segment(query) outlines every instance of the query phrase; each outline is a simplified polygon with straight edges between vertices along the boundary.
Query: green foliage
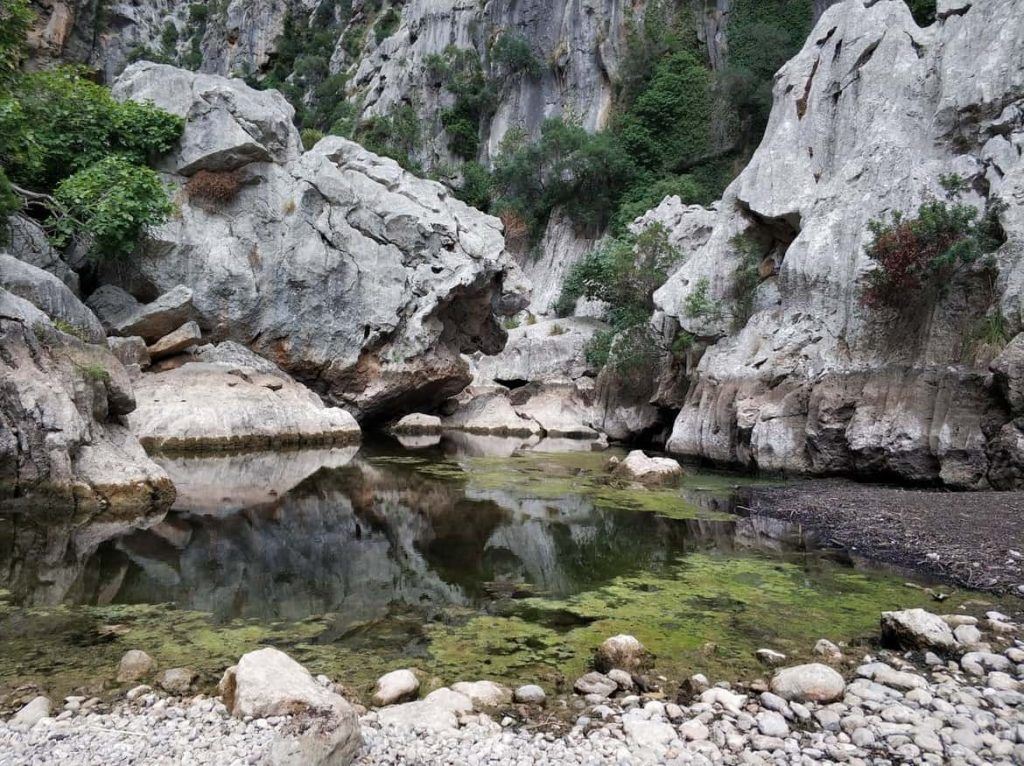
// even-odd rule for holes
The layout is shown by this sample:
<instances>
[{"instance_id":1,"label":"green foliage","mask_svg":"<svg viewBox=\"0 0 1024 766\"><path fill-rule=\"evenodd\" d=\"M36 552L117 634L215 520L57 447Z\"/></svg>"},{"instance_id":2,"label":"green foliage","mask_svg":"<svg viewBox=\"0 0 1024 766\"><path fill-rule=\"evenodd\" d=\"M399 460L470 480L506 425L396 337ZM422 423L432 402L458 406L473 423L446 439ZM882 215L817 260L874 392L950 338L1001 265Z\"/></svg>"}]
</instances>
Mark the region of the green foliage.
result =
<instances>
[{"instance_id":1,"label":"green foliage","mask_svg":"<svg viewBox=\"0 0 1024 766\"><path fill-rule=\"evenodd\" d=\"M189 7L189 28L193 31L189 41L189 48L187 52L182 58L182 67L195 71L201 67L203 59L202 50L202 41L207 29L209 17L209 8L204 2L194 2Z\"/></svg>"},{"instance_id":2,"label":"green foliage","mask_svg":"<svg viewBox=\"0 0 1024 766\"><path fill-rule=\"evenodd\" d=\"M177 28L172 21L167 20L161 34L161 48L165 56L172 57L176 54L176 48L179 37Z\"/></svg>"},{"instance_id":3,"label":"green foliage","mask_svg":"<svg viewBox=\"0 0 1024 766\"><path fill-rule=\"evenodd\" d=\"M549 336L559 336L565 334L567 331L563 326L557 323L551 325L549 332Z\"/></svg>"},{"instance_id":4,"label":"green foliage","mask_svg":"<svg viewBox=\"0 0 1024 766\"><path fill-rule=\"evenodd\" d=\"M397 29L399 25L401 17L399 12L392 6L387 9L377 20L374 26L375 41L379 44L392 35Z\"/></svg>"},{"instance_id":5,"label":"green foliage","mask_svg":"<svg viewBox=\"0 0 1024 766\"><path fill-rule=\"evenodd\" d=\"M61 209L66 213L51 220L57 243L63 245L81 231L91 236L93 243L89 255L98 260L118 260L130 257L144 228L163 222L173 209L167 193L157 174L151 169L137 165L125 156L113 155L102 159L60 182L53 195Z\"/></svg>"},{"instance_id":6,"label":"green foliage","mask_svg":"<svg viewBox=\"0 0 1024 766\"><path fill-rule=\"evenodd\" d=\"M813 15L811 0L736 0L731 8L727 30L728 42L728 62L718 80L719 89L737 112L741 126L742 140L747 145L754 143L761 135L767 122L772 100L771 88L775 72L800 49L810 32Z\"/></svg>"},{"instance_id":7,"label":"green foliage","mask_svg":"<svg viewBox=\"0 0 1024 766\"><path fill-rule=\"evenodd\" d=\"M623 116L618 128L624 148L643 167L659 174L671 172L681 165L694 162L709 152L712 109L710 72L694 55L686 51L678 51L658 65L649 85L637 97L629 111Z\"/></svg>"},{"instance_id":8,"label":"green foliage","mask_svg":"<svg viewBox=\"0 0 1024 766\"><path fill-rule=\"evenodd\" d=\"M1006 325L1006 321L1001 311L997 310L982 318L978 323L975 333L975 339L978 344L993 349L1001 349L1006 346L1010 338L1010 334Z\"/></svg>"},{"instance_id":9,"label":"green foliage","mask_svg":"<svg viewBox=\"0 0 1024 766\"><path fill-rule=\"evenodd\" d=\"M441 122L448 136L449 147L456 156L468 161L476 160L479 150L481 124L491 117L496 104L496 93L491 82L485 77L476 51L449 46L441 56L434 55L427 58L425 65L428 76L456 97L453 105L443 110L440 115Z\"/></svg>"},{"instance_id":10,"label":"green foliage","mask_svg":"<svg viewBox=\"0 0 1024 766\"><path fill-rule=\"evenodd\" d=\"M946 199L929 198L921 205L913 218L907 218L898 212L893 212L890 217L869 221L869 229L872 236L865 253L878 265L866 277L861 297L865 305L899 308L919 302L919 296L942 293L956 273L997 249L1006 240L998 219L1005 205L998 201L989 203L981 216L976 208L958 201L966 186L961 178L951 174L940 179L946 194Z\"/></svg>"},{"instance_id":11,"label":"green foliage","mask_svg":"<svg viewBox=\"0 0 1024 766\"><path fill-rule=\"evenodd\" d=\"M324 133L321 131L314 128L304 128L300 133L303 148L307 150L311 148L324 137Z\"/></svg>"},{"instance_id":12,"label":"green foliage","mask_svg":"<svg viewBox=\"0 0 1024 766\"><path fill-rule=\"evenodd\" d=\"M684 312L687 317L709 321L717 321L721 316L721 308L710 296L710 284L708 278L704 277L696 282L693 289L684 301Z\"/></svg>"},{"instance_id":13,"label":"green foliage","mask_svg":"<svg viewBox=\"0 0 1024 766\"><path fill-rule=\"evenodd\" d=\"M917 24L922 27L928 26L935 22L937 13L937 4L936 0L907 0L907 4Z\"/></svg>"},{"instance_id":14,"label":"green foliage","mask_svg":"<svg viewBox=\"0 0 1024 766\"><path fill-rule=\"evenodd\" d=\"M735 271L734 278L735 314L734 321L737 328L742 327L752 314L756 289L761 280L760 271L760 266L764 258L763 250L756 240L746 234L739 234L732 238L731 243L740 255L740 262Z\"/></svg>"},{"instance_id":15,"label":"green foliage","mask_svg":"<svg viewBox=\"0 0 1024 766\"><path fill-rule=\"evenodd\" d=\"M386 116L375 116L359 125L356 134L356 139L372 152L394 159L405 168L419 174L422 170L412 156L419 144L420 132L420 120L415 108L405 103Z\"/></svg>"},{"instance_id":16,"label":"green foliage","mask_svg":"<svg viewBox=\"0 0 1024 766\"><path fill-rule=\"evenodd\" d=\"M0 89L16 75L26 50L26 38L35 16L29 8L28 0L3 0L0 4Z\"/></svg>"},{"instance_id":17,"label":"green foliage","mask_svg":"<svg viewBox=\"0 0 1024 766\"><path fill-rule=\"evenodd\" d=\"M501 34L492 47L490 53L491 64L501 68L509 77L521 74L531 77L539 77L543 72L543 66L540 60L535 56L528 40L521 34L506 31Z\"/></svg>"},{"instance_id":18,"label":"green foliage","mask_svg":"<svg viewBox=\"0 0 1024 766\"><path fill-rule=\"evenodd\" d=\"M699 52L702 46L695 34L696 27L691 11L682 4L673 3L668 0L651 0L647 5L640 19L631 10L627 11L626 50L619 71L617 102L620 110L626 111L636 98L647 86L659 62L667 56L680 51Z\"/></svg>"},{"instance_id":19,"label":"green foliage","mask_svg":"<svg viewBox=\"0 0 1024 766\"><path fill-rule=\"evenodd\" d=\"M62 319L57 318L52 320L52 324L57 330L70 335L84 342L89 342L89 336L87 331L73 324Z\"/></svg>"},{"instance_id":20,"label":"green foliage","mask_svg":"<svg viewBox=\"0 0 1024 766\"><path fill-rule=\"evenodd\" d=\"M635 164L611 133L588 134L583 128L550 118L542 124L539 141L532 143L518 142L515 135L507 137L494 169L495 207L499 212L510 211L528 224L535 238L542 232L553 209L561 205L578 224L597 230L610 221L623 191L636 175Z\"/></svg>"},{"instance_id":21,"label":"green foliage","mask_svg":"<svg viewBox=\"0 0 1024 766\"><path fill-rule=\"evenodd\" d=\"M183 130L183 119L148 105L129 101L121 103L113 99L107 89L87 80L74 68L61 68L21 76L7 96L0 96L0 160L13 182L39 190L49 190L70 173L83 169L115 152L140 164L172 147Z\"/></svg>"},{"instance_id":22,"label":"green foliage","mask_svg":"<svg viewBox=\"0 0 1024 766\"><path fill-rule=\"evenodd\" d=\"M685 358L686 354L694 345L696 341L696 337L692 334L684 330L680 330L673 341L671 348L671 352L676 359L680 359Z\"/></svg>"},{"instance_id":23,"label":"green foliage","mask_svg":"<svg viewBox=\"0 0 1024 766\"><path fill-rule=\"evenodd\" d=\"M77 363L76 367L80 374L86 379L94 382L105 383L109 381L111 376L108 370L102 365L98 363Z\"/></svg>"},{"instance_id":24,"label":"green foliage","mask_svg":"<svg viewBox=\"0 0 1024 766\"><path fill-rule=\"evenodd\" d=\"M709 194L706 188L691 175L671 175L649 183L645 174L623 194L613 221L613 231L618 232L625 231L628 225L637 218L658 205L668 196L679 196L683 204L708 204L717 198Z\"/></svg>"},{"instance_id":25,"label":"green foliage","mask_svg":"<svg viewBox=\"0 0 1024 766\"><path fill-rule=\"evenodd\" d=\"M486 211L490 208L492 196L492 179L490 173L483 166L476 162L466 162L462 168L463 183L455 192L457 197L471 206L481 210Z\"/></svg>"},{"instance_id":26,"label":"green foliage","mask_svg":"<svg viewBox=\"0 0 1024 766\"><path fill-rule=\"evenodd\" d=\"M620 374L629 374L649 367L655 354L655 345L647 326L653 307L653 293L666 281L669 269L681 259L681 255L669 242L667 229L656 223L639 234L616 238L586 256L570 270L556 306L559 315L570 315L580 296L602 301L607 304L607 319L611 327L610 331L596 334L587 345L585 351L588 363L603 368L611 359Z\"/></svg>"},{"instance_id":27,"label":"green foliage","mask_svg":"<svg viewBox=\"0 0 1024 766\"><path fill-rule=\"evenodd\" d=\"M10 183L2 167L0 167L0 222L4 221L8 216L19 211L22 207L20 198L15 194L11 188ZM4 232L0 229L0 243L4 238Z\"/></svg>"}]
</instances>

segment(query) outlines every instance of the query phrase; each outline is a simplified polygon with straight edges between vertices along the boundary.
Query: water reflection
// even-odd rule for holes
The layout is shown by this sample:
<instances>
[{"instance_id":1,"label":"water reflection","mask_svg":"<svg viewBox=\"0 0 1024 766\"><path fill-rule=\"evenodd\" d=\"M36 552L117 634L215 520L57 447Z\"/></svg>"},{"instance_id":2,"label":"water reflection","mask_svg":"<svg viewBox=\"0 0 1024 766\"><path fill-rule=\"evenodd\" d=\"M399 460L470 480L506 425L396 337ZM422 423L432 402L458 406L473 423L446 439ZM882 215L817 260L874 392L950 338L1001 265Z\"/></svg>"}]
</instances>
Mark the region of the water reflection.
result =
<instances>
[{"instance_id":1,"label":"water reflection","mask_svg":"<svg viewBox=\"0 0 1024 766\"><path fill-rule=\"evenodd\" d=\"M166 518L144 520L134 525L39 525L22 518L0 517L0 583L20 604L90 603L174 603L182 608L208 612L220 619L239 617L294 620L332 612L339 628L411 610L428 614L451 606L481 608L514 591L564 597L598 586L622 574L665 567L689 550L752 548L791 549L802 544L787 525L763 520L672 519L655 513L625 511L597 504L583 492L544 497L512 488L477 487L473 481L473 457L506 456L541 447L533 440L448 434L436 444L423 444L414 452L392 446L199 457L158 457L178 487L178 502ZM728 503L721 495L695 493L689 500L719 513Z\"/></svg>"}]
</instances>

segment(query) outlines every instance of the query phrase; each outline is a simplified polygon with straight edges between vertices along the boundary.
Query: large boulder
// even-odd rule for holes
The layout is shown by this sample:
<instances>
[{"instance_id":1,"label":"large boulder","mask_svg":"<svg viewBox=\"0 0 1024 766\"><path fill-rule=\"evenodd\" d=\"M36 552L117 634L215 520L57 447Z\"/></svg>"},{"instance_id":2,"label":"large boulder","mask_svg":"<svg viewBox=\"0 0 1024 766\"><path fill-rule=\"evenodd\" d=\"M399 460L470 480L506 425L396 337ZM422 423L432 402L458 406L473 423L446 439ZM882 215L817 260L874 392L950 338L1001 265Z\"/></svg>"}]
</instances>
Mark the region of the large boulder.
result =
<instances>
[{"instance_id":1,"label":"large boulder","mask_svg":"<svg viewBox=\"0 0 1024 766\"><path fill-rule=\"evenodd\" d=\"M544 383L532 384L518 388L510 393L509 400L516 413L520 416L536 422L547 436L571 438L592 439L599 435L590 425L591 417L591 391L582 384L568 381L550 381Z\"/></svg>"},{"instance_id":2,"label":"large boulder","mask_svg":"<svg viewBox=\"0 0 1024 766\"><path fill-rule=\"evenodd\" d=\"M463 431L474 434L506 436L527 436L540 434L542 429L537 422L529 418L521 417L512 406L506 390L498 386L480 389L472 388L466 390L458 398L455 412L442 420L443 428Z\"/></svg>"},{"instance_id":3,"label":"large boulder","mask_svg":"<svg viewBox=\"0 0 1024 766\"><path fill-rule=\"evenodd\" d=\"M984 318L1001 312L1010 333L1018 332L1024 293L1024 215L1018 202L1024 196L1023 127L1019 116L1024 88L1024 18L1015 0L967 4L922 30L903 2L841 2L825 11L801 51L780 69L774 81L774 102L764 139L744 171L725 192L711 233L654 296L657 322L668 338L681 329L710 346L692 369L692 381L668 442L669 451L762 469L820 473L863 473L964 487L984 486L989 478L993 441L998 437L1005 483L1024 481L1013 460L1020 443L998 428L1009 418L986 373L990 352L972 339ZM902 310L870 308L860 298L865 276L875 265L864 250L872 235L869 223L895 212L912 215L929 196L942 197L941 178L953 172L970 182L966 202L981 208L987 200L1010 203L998 216L1008 240L993 256L999 273L995 281L981 269L964 269L932 303L909 295ZM736 274L750 252L759 256L760 285L742 296ZM700 312L687 309L696 290L705 290L714 310Z\"/></svg>"},{"instance_id":4,"label":"large boulder","mask_svg":"<svg viewBox=\"0 0 1024 766\"><path fill-rule=\"evenodd\" d=\"M174 501L174 489L165 472L147 457L137 439L119 421L136 406L130 381L124 368L105 346L90 344L57 329L42 310L0 287L0 401L0 503L7 507L26 502L33 508L44 506L85 517L102 515L104 519L163 513Z\"/></svg>"},{"instance_id":5,"label":"large boulder","mask_svg":"<svg viewBox=\"0 0 1024 766\"><path fill-rule=\"evenodd\" d=\"M453 730L458 727L460 716L473 711L473 702L465 695L445 687L434 691L421 700L382 708L377 713L378 721L382 727L403 730L414 729L441 732Z\"/></svg>"},{"instance_id":6,"label":"large boulder","mask_svg":"<svg viewBox=\"0 0 1024 766\"><path fill-rule=\"evenodd\" d=\"M420 682L413 671L406 669L400 669L387 673L378 679L373 696L373 703L378 706L385 706L415 699L419 692Z\"/></svg>"},{"instance_id":7,"label":"large boulder","mask_svg":"<svg viewBox=\"0 0 1024 766\"><path fill-rule=\"evenodd\" d=\"M241 81L187 71L149 62L139 62L127 68L114 85L113 94L116 98L151 102L159 108L186 119L186 127L176 150L164 160L167 170L190 176L198 171L229 171L249 163L272 161L282 163L295 159L303 150L294 126L294 109L277 90L252 90Z\"/></svg>"},{"instance_id":8,"label":"large boulder","mask_svg":"<svg viewBox=\"0 0 1024 766\"><path fill-rule=\"evenodd\" d=\"M279 95L255 91L238 81L144 63L127 69L113 90L121 98L148 99L188 117L184 146L229 147L170 158L170 179L182 185L198 165L221 168L220 159L229 156L235 196L212 206L189 185L180 192L180 215L148 233L132 273L106 275L137 296L159 295L181 284L191 289L202 328L212 340L232 339L253 348L300 380L316 382L317 389L329 402L346 406L361 419L430 407L457 393L472 380L462 353L500 351L506 336L494 313L521 310L525 288L518 270L505 253L501 222L456 200L443 185L413 177L392 160L380 157L345 139L331 135L297 156L298 136L287 109L269 125L250 124L249 104L256 104L254 123L270 98L283 103ZM265 151L240 151L232 141L221 142L219 126L225 120L238 121Z\"/></svg>"},{"instance_id":9,"label":"large boulder","mask_svg":"<svg viewBox=\"0 0 1024 766\"><path fill-rule=\"evenodd\" d=\"M359 440L360 428L351 414L341 408L325 406L317 395L279 370L265 373L253 367L222 362L193 361L167 371L143 374L135 385L136 409L128 416L131 430L148 449L191 450L236 448L264 448L272 446L307 444L348 444Z\"/></svg>"},{"instance_id":10,"label":"large boulder","mask_svg":"<svg viewBox=\"0 0 1024 766\"><path fill-rule=\"evenodd\" d=\"M151 343L158 341L191 320L195 315L192 302L192 291L183 285L177 285L148 304L140 304L132 295L113 285L104 285L89 296L87 304L96 314L110 334L125 336L139 336Z\"/></svg>"},{"instance_id":11,"label":"large boulder","mask_svg":"<svg viewBox=\"0 0 1024 766\"><path fill-rule=\"evenodd\" d=\"M649 457L641 450L633 450L620 462L614 468L613 473L616 477L653 487L673 485L679 482L683 475L682 469L679 463L672 458L656 457Z\"/></svg>"},{"instance_id":12,"label":"large boulder","mask_svg":"<svg viewBox=\"0 0 1024 766\"><path fill-rule=\"evenodd\" d=\"M958 643L949 624L939 616L918 608L906 610L883 612L881 616L881 638L884 645L897 649L909 649L951 651L957 649Z\"/></svg>"},{"instance_id":13,"label":"large boulder","mask_svg":"<svg viewBox=\"0 0 1024 766\"><path fill-rule=\"evenodd\" d=\"M0 254L0 287L30 302L44 312L63 330L91 343L102 343L105 338L104 330L96 316L83 304L66 284L57 277L47 271L6 254Z\"/></svg>"},{"instance_id":14,"label":"large boulder","mask_svg":"<svg viewBox=\"0 0 1024 766\"><path fill-rule=\"evenodd\" d=\"M228 668L220 682L219 690L225 705L231 714L240 718L248 716L260 718L316 712L334 712L343 717L355 716L354 710L344 698L318 683L306 668L280 650L267 647L244 654L235 666Z\"/></svg>"},{"instance_id":15,"label":"large boulder","mask_svg":"<svg viewBox=\"0 0 1024 766\"><path fill-rule=\"evenodd\" d=\"M585 353L586 346L596 333L609 328L604 322L593 318L571 317L562 319L553 319L523 325L508 331L508 341L500 353L489 356L479 353L473 356L479 381L492 381L502 384L521 382L537 382L567 378L573 380L589 375L596 375L598 369L587 361Z\"/></svg>"},{"instance_id":16,"label":"large boulder","mask_svg":"<svg viewBox=\"0 0 1024 766\"><path fill-rule=\"evenodd\" d=\"M21 214L11 216L6 220L7 247L11 255L23 261L53 274L78 296L79 276L61 257L57 250L52 247L45 232L37 222ZM0 223L0 229L4 225Z\"/></svg>"}]
</instances>

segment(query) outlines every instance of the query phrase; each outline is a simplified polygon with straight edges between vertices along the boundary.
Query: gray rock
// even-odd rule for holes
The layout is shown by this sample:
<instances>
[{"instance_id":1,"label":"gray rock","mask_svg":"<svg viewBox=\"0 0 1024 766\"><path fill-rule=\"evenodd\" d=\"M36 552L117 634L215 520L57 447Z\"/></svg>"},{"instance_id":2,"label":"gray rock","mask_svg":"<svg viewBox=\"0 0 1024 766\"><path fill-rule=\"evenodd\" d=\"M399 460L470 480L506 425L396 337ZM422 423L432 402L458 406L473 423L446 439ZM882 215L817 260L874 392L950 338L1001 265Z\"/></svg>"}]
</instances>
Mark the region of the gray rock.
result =
<instances>
[{"instance_id":1,"label":"gray rock","mask_svg":"<svg viewBox=\"0 0 1024 766\"><path fill-rule=\"evenodd\" d=\"M315 379L327 402L344 405L362 418L436 406L472 381L462 354L499 352L506 336L494 313L521 310L527 286L504 250L501 222L454 199L443 185L411 176L390 159L378 157L352 142L332 135L297 157L298 134L290 122L290 108L262 113L265 98L284 104L279 95L250 89L242 82L144 64L128 69L114 90L122 97L145 98L166 87L174 110L190 115L184 146L200 146L195 159L178 155L171 158L174 182L210 157L240 158L232 127L221 141L222 122L237 123L239 104L255 104L254 125L248 140L268 149L270 161L251 162L237 171L241 186L235 199L217 210L191 201L183 192L180 216L149 232L131 275L107 274L137 294L155 294L183 284L191 289L199 323L212 339L234 340L271 359L299 380ZM210 88L220 95L214 100L205 99Z\"/></svg>"},{"instance_id":2,"label":"gray rock","mask_svg":"<svg viewBox=\"0 0 1024 766\"><path fill-rule=\"evenodd\" d=\"M109 336L106 340L107 346L118 360L127 367L136 365L141 369L150 366L150 360L145 341L141 337L135 336L122 337L118 336Z\"/></svg>"},{"instance_id":3,"label":"gray rock","mask_svg":"<svg viewBox=\"0 0 1024 766\"><path fill-rule=\"evenodd\" d=\"M595 652L594 661L594 666L598 671L607 672L613 669L618 669L633 673L640 673L650 669L653 663L653 657L639 640L630 635L620 634L604 640Z\"/></svg>"},{"instance_id":4,"label":"gray rock","mask_svg":"<svg viewBox=\"0 0 1024 766\"><path fill-rule=\"evenodd\" d=\"M157 662L144 651L133 649L123 655L119 663L116 679L119 683L134 683L156 671Z\"/></svg>"},{"instance_id":5,"label":"gray rock","mask_svg":"<svg viewBox=\"0 0 1024 766\"><path fill-rule=\"evenodd\" d=\"M919 608L906 610L883 612L881 618L881 638L884 645L899 649L913 649L951 651L957 647L957 642L948 624L939 617Z\"/></svg>"},{"instance_id":6,"label":"gray rock","mask_svg":"<svg viewBox=\"0 0 1024 766\"><path fill-rule=\"evenodd\" d=\"M819 663L812 663L783 669L777 672L771 681L771 691L788 701L808 702L830 702L842 697L845 687L845 683L841 675L831 668Z\"/></svg>"},{"instance_id":7,"label":"gray rock","mask_svg":"<svg viewBox=\"0 0 1024 766\"><path fill-rule=\"evenodd\" d=\"M763 735L767 736L785 738L789 733L789 727L784 718L780 713L772 711L762 711L755 716L758 729Z\"/></svg>"},{"instance_id":8,"label":"gray rock","mask_svg":"<svg viewBox=\"0 0 1024 766\"><path fill-rule=\"evenodd\" d=\"M605 675L597 671L588 673L575 681L574 689L578 694L585 695L597 695L602 698L606 698L612 695L618 689L617 684Z\"/></svg>"},{"instance_id":9,"label":"gray rock","mask_svg":"<svg viewBox=\"0 0 1024 766\"><path fill-rule=\"evenodd\" d=\"M654 487L663 486L670 486L677 483L683 476L682 468L677 461L671 458L655 457L649 457L641 450L633 450L614 468L614 476Z\"/></svg>"},{"instance_id":10,"label":"gray rock","mask_svg":"<svg viewBox=\"0 0 1024 766\"><path fill-rule=\"evenodd\" d=\"M111 519L164 513L174 500L174 490L165 472L146 456L140 444L119 421L135 404L130 381L122 365L105 346L91 345L56 330L47 316L30 303L0 288L0 346L5 350L0 363L0 500L27 499L36 510L42 506L74 507L83 519L103 512Z\"/></svg>"},{"instance_id":11,"label":"gray rock","mask_svg":"<svg viewBox=\"0 0 1024 766\"><path fill-rule=\"evenodd\" d=\"M44 230L32 219L22 215L12 215L7 220L7 247L11 255L23 261L50 273L57 277L77 296L79 292L79 277L61 257L59 253L51 246Z\"/></svg>"},{"instance_id":12,"label":"gray rock","mask_svg":"<svg viewBox=\"0 0 1024 766\"><path fill-rule=\"evenodd\" d=\"M390 729L405 730L414 729L435 732L443 732L455 730L459 723L459 716L472 711L473 703L469 698L448 688L444 688L433 691L421 700L382 708L378 713L378 720L382 726Z\"/></svg>"},{"instance_id":13,"label":"gray rock","mask_svg":"<svg viewBox=\"0 0 1024 766\"><path fill-rule=\"evenodd\" d=\"M49 716L51 711L51 703L50 699L44 696L37 696L18 710L18 712L8 721L8 725L12 728L25 729L30 729L41 720Z\"/></svg>"},{"instance_id":14,"label":"gray rock","mask_svg":"<svg viewBox=\"0 0 1024 766\"><path fill-rule=\"evenodd\" d=\"M542 430L539 424L532 419L521 417L513 407L505 390L496 388L482 389L470 388L459 395L456 412L442 419L443 428L463 431L473 434L508 436L522 436L539 435Z\"/></svg>"},{"instance_id":15,"label":"gray rock","mask_svg":"<svg viewBox=\"0 0 1024 766\"><path fill-rule=\"evenodd\" d=\"M785 663L787 658L785 654L776 651L771 649L763 648L756 650L755 654L760 663L770 667L777 666Z\"/></svg>"},{"instance_id":16,"label":"gray rock","mask_svg":"<svg viewBox=\"0 0 1024 766\"><path fill-rule=\"evenodd\" d=\"M405 669L399 669L388 673L378 679L372 701L376 706L384 706L412 700L418 695L420 684L419 680L411 670Z\"/></svg>"},{"instance_id":17,"label":"gray rock","mask_svg":"<svg viewBox=\"0 0 1024 766\"><path fill-rule=\"evenodd\" d=\"M170 449L250 448L295 444L348 444L359 440L360 428L348 411L335 407L326 407L318 397L303 385L279 374L262 373L250 368L221 363L193 362L164 372L144 374L136 384L137 409L128 416L131 430L148 449Z\"/></svg>"},{"instance_id":18,"label":"gray rock","mask_svg":"<svg viewBox=\"0 0 1024 766\"><path fill-rule=\"evenodd\" d=\"M517 688L514 693L514 701L523 704L530 704L541 705L545 703L546 695L544 691L540 686L534 685L524 685Z\"/></svg>"},{"instance_id":19,"label":"gray rock","mask_svg":"<svg viewBox=\"0 0 1024 766\"><path fill-rule=\"evenodd\" d=\"M589 341L597 332L607 329L607 325L598 319L570 317L540 321L534 324L525 324L508 331L508 339L502 351L490 356L478 353L473 356L478 381L485 382L493 381L502 384L520 381L533 382L568 379L575 380L587 375L595 375L598 371L586 359L585 350Z\"/></svg>"},{"instance_id":20,"label":"gray rock","mask_svg":"<svg viewBox=\"0 0 1024 766\"><path fill-rule=\"evenodd\" d=\"M606 672L608 678L616 683L620 691L627 692L633 691L635 687L631 674L618 668L614 668Z\"/></svg>"},{"instance_id":21,"label":"gray rock","mask_svg":"<svg viewBox=\"0 0 1024 766\"><path fill-rule=\"evenodd\" d=\"M503 685L490 681L478 681L474 682L457 682L451 687L452 691L465 696L473 703L474 708L481 709L493 708L510 703L512 699L512 691Z\"/></svg>"},{"instance_id":22,"label":"gray rock","mask_svg":"<svg viewBox=\"0 0 1024 766\"><path fill-rule=\"evenodd\" d=\"M988 170L990 140L1005 132L1004 106L1019 100L1021 15L1014 0L995 0L922 31L902 2L839 2L824 12L801 52L780 69L774 81L773 107L765 136L747 167L725 192L708 243L696 249L654 296L659 327L676 327L709 340L667 443L668 452L770 470L818 473L887 473L915 481L942 481L952 486L977 487L987 480L1005 487L1024 481L1023 439L981 425L1002 403L986 383L988 358L982 353L965 364L955 338L974 319L965 296L976 295L978 274L963 274L910 342L906 323L890 312L869 309L858 299L865 275L874 265L865 253L870 221L894 211L912 214L929 195L941 196L940 176L954 172L988 186L992 195L1017 200L1024 185L1019 152L1007 156L998 172ZM996 301L1005 317L1016 316L1024 295L1023 216L1013 204L1000 216L1009 241L994 255L1000 272ZM734 331L739 315L735 278L742 255L735 236L751 237L771 266L752 294L753 315ZM688 316L686 299L704 283L721 312ZM985 70L984 79L967 75Z\"/></svg>"},{"instance_id":23,"label":"gray rock","mask_svg":"<svg viewBox=\"0 0 1024 766\"><path fill-rule=\"evenodd\" d=\"M542 383L525 385L510 392L509 400L517 415L536 423L546 436L554 438L585 439L595 439L599 435L590 424L592 417L592 397L584 382L550 381Z\"/></svg>"},{"instance_id":24,"label":"gray rock","mask_svg":"<svg viewBox=\"0 0 1024 766\"><path fill-rule=\"evenodd\" d=\"M105 337L102 325L93 313L82 303L65 283L51 273L9 255L0 253L0 287L30 302L56 322L61 323L61 329L68 332L86 342L102 343Z\"/></svg>"},{"instance_id":25,"label":"gray rock","mask_svg":"<svg viewBox=\"0 0 1024 766\"><path fill-rule=\"evenodd\" d=\"M187 694L191 689L197 677L196 672L189 668L180 667L169 669L161 673L157 680L158 685L166 691L174 694L183 695Z\"/></svg>"},{"instance_id":26,"label":"gray rock","mask_svg":"<svg viewBox=\"0 0 1024 766\"><path fill-rule=\"evenodd\" d=\"M441 432L442 428L442 422L440 417L434 415L430 415L419 413L413 413L403 417L395 424L391 427L391 431L397 434L437 434Z\"/></svg>"},{"instance_id":27,"label":"gray rock","mask_svg":"<svg viewBox=\"0 0 1024 766\"><path fill-rule=\"evenodd\" d=\"M202 338L202 334L197 322L188 322L149 346L147 350L151 360L156 360L179 353L198 344Z\"/></svg>"},{"instance_id":28,"label":"gray rock","mask_svg":"<svg viewBox=\"0 0 1024 766\"><path fill-rule=\"evenodd\" d=\"M359 722L355 715L330 710L326 713L317 713L300 716L292 726L279 734L272 745L266 761L267 766L349 766L359 754L363 744Z\"/></svg>"},{"instance_id":29,"label":"gray rock","mask_svg":"<svg viewBox=\"0 0 1024 766\"><path fill-rule=\"evenodd\" d=\"M193 319L195 312L192 301L193 295L190 289L182 285L177 285L149 304L141 305L128 293L113 285L104 285L98 289L87 299L86 304L96 313L108 333L126 336L138 335L151 344Z\"/></svg>"}]
</instances>

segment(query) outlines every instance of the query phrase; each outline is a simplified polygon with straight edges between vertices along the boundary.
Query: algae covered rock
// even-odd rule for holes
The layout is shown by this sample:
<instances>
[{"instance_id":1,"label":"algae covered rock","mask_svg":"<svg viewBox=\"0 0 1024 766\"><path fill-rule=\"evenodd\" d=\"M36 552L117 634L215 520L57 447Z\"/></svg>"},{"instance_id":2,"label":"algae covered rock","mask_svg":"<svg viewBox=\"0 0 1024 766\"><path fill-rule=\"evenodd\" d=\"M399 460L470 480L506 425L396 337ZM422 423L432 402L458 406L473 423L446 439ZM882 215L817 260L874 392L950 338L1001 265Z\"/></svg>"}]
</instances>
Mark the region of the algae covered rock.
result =
<instances>
[{"instance_id":1,"label":"algae covered rock","mask_svg":"<svg viewBox=\"0 0 1024 766\"><path fill-rule=\"evenodd\" d=\"M119 683L133 683L153 673L157 667L157 663L152 657L142 650L133 649L125 653L119 663L116 679Z\"/></svg>"},{"instance_id":2,"label":"algae covered rock","mask_svg":"<svg viewBox=\"0 0 1024 766\"><path fill-rule=\"evenodd\" d=\"M607 673L615 668L633 673L640 673L650 669L653 664L653 657L639 640L630 635L621 634L607 639L596 650L594 660L594 666L599 672Z\"/></svg>"},{"instance_id":3,"label":"algae covered rock","mask_svg":"<svg viewBox=\"0 0 1024 766\"><path fill-rule=\"evenodd\" d=\"M664 486L669 486L677 483L683 477L683 470L677 461L671 458L657 457L649 457L641 450L633 450L620 462L614 467L613 476L653 487Z\"/></svg>"}]
</instances>

